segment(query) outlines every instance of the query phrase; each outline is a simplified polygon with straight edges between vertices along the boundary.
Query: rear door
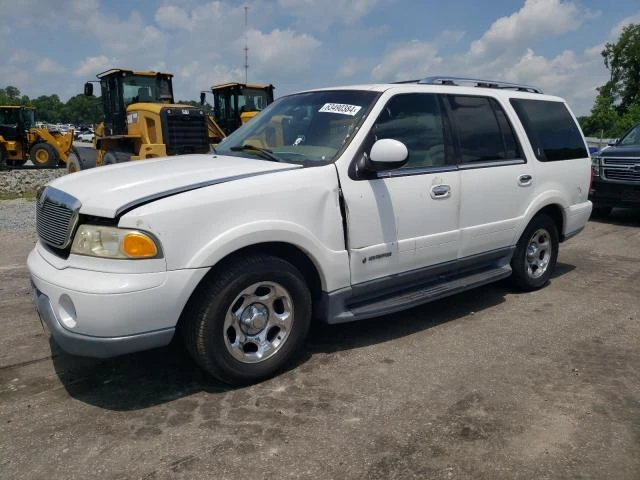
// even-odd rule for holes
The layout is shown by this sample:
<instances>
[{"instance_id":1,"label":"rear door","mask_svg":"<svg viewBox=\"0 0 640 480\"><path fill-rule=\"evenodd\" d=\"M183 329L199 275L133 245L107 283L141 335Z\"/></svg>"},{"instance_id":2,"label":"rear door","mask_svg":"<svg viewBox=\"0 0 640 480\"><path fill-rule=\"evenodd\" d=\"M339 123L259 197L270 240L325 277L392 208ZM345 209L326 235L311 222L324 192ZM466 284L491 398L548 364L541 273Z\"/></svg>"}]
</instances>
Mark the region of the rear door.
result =
<instances>
[{"instance_id":1,"label":"rear door","mask_svg":"<svg viewBox=\"0 0 640 480\"><path fill-rule=\"evenodd\" d=\"M535 174L533 165L527 162L504 108L497 99L487 96L457 95L445 95L445 102L453 126L456 161L460 171L461 192L460 223L461 240L458 258L464 258L513 246L517 230L534 195Z\"/></svg>"}]
</instances>

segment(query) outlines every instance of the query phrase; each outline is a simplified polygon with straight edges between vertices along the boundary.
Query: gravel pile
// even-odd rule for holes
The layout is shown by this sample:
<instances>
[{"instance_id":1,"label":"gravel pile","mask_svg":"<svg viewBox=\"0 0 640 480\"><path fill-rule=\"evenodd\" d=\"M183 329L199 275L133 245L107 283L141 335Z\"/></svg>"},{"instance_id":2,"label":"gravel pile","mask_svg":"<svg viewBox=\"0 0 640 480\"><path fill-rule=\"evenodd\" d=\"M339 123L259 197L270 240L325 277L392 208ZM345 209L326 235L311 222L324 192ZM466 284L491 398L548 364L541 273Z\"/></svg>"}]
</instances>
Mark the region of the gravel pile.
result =
<instances>
[{"instance_id":1,"label":"gravel pile","mask_svg":"<svg viewBox=\"0 0 640 480\"><path fill-rule=\"evenodd\" d=\"M20 170L0 171L0 196L16 196L33 195L38 187L47 183L54 179L66 174L66 170L62 168L57 169L27 170Z\"/></svg>"},{"instance_id":2,"label":"gravel pile","mask_svg":"<svg viewBox=\"0 0 640 480\"><path fill-rule=\"evenodd\" d=\"M35 201L24 199L16 199L14 200L0 200L0 231L12 231L25 232L30 234L35 232L36 227L35 218Z\"/></svg>"}]
</instances>

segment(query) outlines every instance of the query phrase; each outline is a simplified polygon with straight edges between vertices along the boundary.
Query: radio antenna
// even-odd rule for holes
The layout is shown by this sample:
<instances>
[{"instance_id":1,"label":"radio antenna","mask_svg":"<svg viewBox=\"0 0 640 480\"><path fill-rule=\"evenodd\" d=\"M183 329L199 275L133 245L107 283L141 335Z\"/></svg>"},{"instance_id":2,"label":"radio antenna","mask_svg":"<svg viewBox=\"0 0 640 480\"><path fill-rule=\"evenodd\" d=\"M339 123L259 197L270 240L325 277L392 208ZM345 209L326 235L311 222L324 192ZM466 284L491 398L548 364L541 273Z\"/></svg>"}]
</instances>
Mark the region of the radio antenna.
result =
<instances>
[{"instance_id":1,"label":"radio antenna","mask_svg":"<svg viewBox=\"0 0 640 480\"><path fill-rule=\"evenodd\" d=\"M244 6L245 16L245 30L244 34L245 40L244 52L245 62L244 66L245 72L245 85L248 80L248 67L249 69L248 60L248 49L249 51L248 44L248 6Z\"/></svg>"}]
</instances>

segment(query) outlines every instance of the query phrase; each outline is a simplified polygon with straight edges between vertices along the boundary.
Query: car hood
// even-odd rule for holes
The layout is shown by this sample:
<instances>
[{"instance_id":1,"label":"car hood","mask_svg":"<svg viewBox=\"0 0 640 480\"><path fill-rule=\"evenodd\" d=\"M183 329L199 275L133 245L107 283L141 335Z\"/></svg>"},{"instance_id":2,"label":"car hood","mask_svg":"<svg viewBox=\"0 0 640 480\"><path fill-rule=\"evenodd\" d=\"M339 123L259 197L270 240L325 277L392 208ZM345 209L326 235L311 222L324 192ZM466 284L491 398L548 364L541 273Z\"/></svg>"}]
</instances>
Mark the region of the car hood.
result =
<instances>
[{"instance_id":1,"label":"car hood","mask_svg":"<svg viewBox=\"0 0 640 480\"><path fill-rule=\"evenodd\" d=\"M597 155L605 157L609 157L640 158L640 145L632 145L630 146L612 146L607 148L600 151Z\"/></svg>"},{"instance_id":2,"label":"car hood","mask_svg":"<svg viewBox=\"0 0 640 480\"><path fill-rule=\"evenodd\" d=\"M135 161L91 169L64 176L50 183L51 187L61 190L73 196L81 202L80 213L102 217L113 218L138 205L160 198L199 188L258 175L302 167L299 165L273 162L250 158L205 154L176 156L160 159Z\"/></svg>"}]
</instances>

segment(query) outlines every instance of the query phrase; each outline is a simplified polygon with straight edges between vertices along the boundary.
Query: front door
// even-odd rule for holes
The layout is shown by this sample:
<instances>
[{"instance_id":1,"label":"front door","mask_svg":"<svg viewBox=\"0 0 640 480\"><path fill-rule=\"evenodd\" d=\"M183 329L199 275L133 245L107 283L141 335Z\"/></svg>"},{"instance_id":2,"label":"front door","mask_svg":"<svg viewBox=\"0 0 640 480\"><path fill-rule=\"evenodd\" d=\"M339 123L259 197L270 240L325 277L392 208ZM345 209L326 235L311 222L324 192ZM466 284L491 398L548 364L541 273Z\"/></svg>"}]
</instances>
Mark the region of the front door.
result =
<instances>
[{"instance_id":1,"label":"front door","mask_svg":"<svg viewBox=\"0 0 640 480\"><path fill-rule=\"evenodd\" d=\"M409 157L407 164L399 169L379 172L369 179L355 179L350 176L340 179L347 211L348 245L350 256L352 285L449 261L455 260L459 247L459 206L461 197L459 172L451 160L449 134L443 119L441 99L435 94L407 93L392 96L378 117L370 134L369 148L376 139L392 138L402 142L408 147Z\"/></svg>"}]
</instances>

